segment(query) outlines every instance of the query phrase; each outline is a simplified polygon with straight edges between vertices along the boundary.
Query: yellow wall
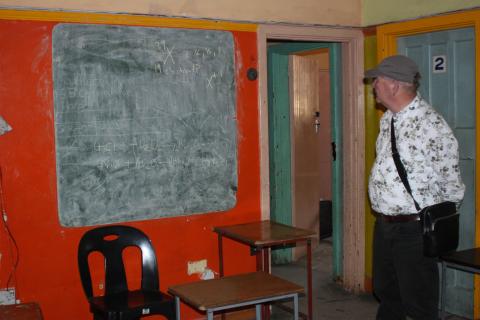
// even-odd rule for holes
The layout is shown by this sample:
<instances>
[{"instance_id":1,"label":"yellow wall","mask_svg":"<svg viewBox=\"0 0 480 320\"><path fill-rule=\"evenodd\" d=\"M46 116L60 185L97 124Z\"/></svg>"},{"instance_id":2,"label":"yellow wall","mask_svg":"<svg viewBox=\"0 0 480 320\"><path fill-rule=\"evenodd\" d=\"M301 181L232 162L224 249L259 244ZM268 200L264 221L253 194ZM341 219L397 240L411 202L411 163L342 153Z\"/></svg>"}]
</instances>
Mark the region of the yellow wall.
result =
<instances>
[{"instance_id":1,"label":"yellow wall","mask_svg":"<svg viewBox=\"0 0 480 320\"><path fill-rule=\"evenodd\" d=\"M363 0L363 13L362 26L368 26L391 22L412 19L424 16L430 16L436 14L476 7L480 7L480 0L444 0L440 1L424 0L404 0L400 1L396 0Z\"/></svg>"},{"instance_id":2,"label":"yellow wall","mask_svg":"<svg viewBox=\"0 0 480 320\"><path fill-rule=\"evenodd\" d=\"M0 0L0 7L9 7L35 9L54 9L86 11L120 13L128 13L197 18L222 19L237 21L266 22L282 22L308 24L360 26L361 22L361 0L301 0L297 1L285 0L264 0L260 1L254 0L165 0L133 0L129 1L107 0L65 0L61 1L55 0Z\"/></svg>"}]
</instances>

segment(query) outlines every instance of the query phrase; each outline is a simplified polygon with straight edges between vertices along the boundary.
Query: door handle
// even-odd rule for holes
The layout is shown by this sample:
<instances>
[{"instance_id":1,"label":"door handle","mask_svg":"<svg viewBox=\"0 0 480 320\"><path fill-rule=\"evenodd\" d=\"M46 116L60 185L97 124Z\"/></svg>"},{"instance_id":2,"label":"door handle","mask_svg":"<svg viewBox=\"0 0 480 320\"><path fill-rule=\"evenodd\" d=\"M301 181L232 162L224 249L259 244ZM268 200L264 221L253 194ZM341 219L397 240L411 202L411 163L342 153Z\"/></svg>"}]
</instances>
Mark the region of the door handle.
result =
<instances>
[{"instance_id":1,"label":"door handle","mask_svg":"<svg viewBox=\"0 0 480 320\"><path fill-rule=\"evenodd\" d=\"M320 122L320 112L318 111L317 110L314 114L315 121L314 119L315 132L317 133L319 132Z\"/></svg>"},{"instance_id":2,"label":"door handle","mask_svg":"<svg viewBox=\"0 0 480 320\"><path fill-rule=\"evenodd\" d=\"M336 159L336 144L333 140L331 143L332 153L332 158L334 162Z\"/></svg>"}]
</instances>

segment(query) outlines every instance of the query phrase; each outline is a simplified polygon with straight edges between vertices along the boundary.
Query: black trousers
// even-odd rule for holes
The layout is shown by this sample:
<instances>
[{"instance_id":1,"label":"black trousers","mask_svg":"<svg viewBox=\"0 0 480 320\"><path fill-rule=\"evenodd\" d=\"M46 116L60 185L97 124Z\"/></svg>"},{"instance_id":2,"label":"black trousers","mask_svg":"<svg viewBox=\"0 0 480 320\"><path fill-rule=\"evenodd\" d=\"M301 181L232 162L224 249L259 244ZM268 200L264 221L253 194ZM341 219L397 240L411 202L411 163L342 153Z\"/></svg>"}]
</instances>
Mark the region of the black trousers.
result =
<instances>
[{"instance_id":1,"label":"black trousers","mask_svg":"<svg viewBox=\"0 0 480 320\"><path fill-rule=\"evenodd\" d=\"M385 222L378 218L375 224L374 238L373 281L374 293L380 301L376 320L403 320L407 319L422 320L438 320L439 280L438 270L436 259L423 256L423 243L420 225L419 221L392 223Z\"/></svg>"}]
</instances>

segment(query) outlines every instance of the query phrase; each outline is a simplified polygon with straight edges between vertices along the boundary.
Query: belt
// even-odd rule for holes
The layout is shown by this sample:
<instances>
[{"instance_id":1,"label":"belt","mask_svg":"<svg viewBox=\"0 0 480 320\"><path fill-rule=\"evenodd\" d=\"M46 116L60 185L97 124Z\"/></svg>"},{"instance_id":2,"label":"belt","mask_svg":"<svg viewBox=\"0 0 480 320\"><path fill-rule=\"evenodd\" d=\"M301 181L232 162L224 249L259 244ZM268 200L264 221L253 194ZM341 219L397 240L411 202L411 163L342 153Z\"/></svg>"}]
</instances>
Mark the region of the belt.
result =
<instances>
[{"instance_id":1,"label":"belt","mask_svg":"<svg viewBox=\"0 0 480 320\"><path fill-rule=\"evenodd\" d=\"M408 214L394 215L390 215L378 214L377 218L378 217L383 221L389 223L399 223L413 221L420 221L420 217L419 214Z\"/></svg>"}]
</instances>

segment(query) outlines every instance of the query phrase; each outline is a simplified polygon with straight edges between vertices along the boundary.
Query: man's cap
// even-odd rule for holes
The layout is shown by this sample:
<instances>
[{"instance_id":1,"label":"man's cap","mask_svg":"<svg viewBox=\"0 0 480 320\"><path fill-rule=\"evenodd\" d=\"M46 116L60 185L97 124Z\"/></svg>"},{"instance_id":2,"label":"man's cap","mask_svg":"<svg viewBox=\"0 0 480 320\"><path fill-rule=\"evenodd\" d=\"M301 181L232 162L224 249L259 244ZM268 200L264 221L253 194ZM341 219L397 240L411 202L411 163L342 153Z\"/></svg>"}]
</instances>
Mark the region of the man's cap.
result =
<instances>
[{"instance_id":1,"label":"man's cap","mask_svg":"<svg viewBox=\"0 0 480 320\"><path fill-rule=\"evenodd\" d=\"M367 70L365 73L365 78L369 79L374 78L381 76L387 77L392 79L404 82L413 83L415 78L419 71L416 63L411 59L405 56L401 55L395 55L386 58L379 63L375 68Z\"/></svg>"}]
</instances>

